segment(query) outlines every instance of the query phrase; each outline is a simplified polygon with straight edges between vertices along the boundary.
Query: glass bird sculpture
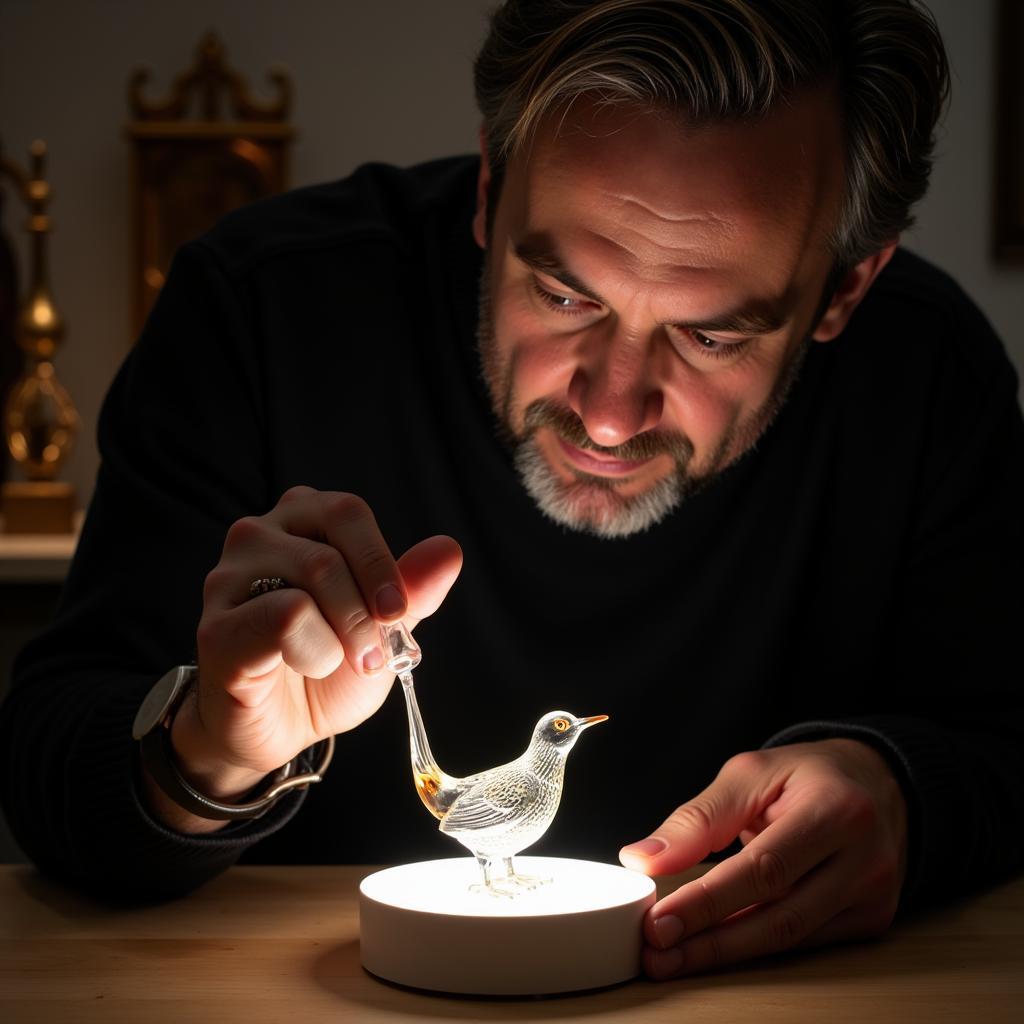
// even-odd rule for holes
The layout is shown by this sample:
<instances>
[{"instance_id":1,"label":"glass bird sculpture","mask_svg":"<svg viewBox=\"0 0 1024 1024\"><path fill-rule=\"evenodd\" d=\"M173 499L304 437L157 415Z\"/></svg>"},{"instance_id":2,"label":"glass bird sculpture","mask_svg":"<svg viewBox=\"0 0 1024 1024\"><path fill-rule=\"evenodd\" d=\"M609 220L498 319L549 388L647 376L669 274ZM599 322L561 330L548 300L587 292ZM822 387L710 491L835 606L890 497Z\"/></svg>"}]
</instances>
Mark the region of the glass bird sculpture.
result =
<instances>
[{"instance_id":1,"label":"glass bird sculpture","mask_svg":"<svg viewBox=\"0 0 1024 1024\"><path fill-rule=\"evenodd\" d=\"M421 651L401 622L380 627L387 666L401 678L408 715L412 769L417 792L425 806L439 822L439 829L468 848L481 868L483 883L471 888L509 897L524 889L533 888L546 880L515 873L513 857L540 839L555 818L562 792L566 758L584 729L608 719L605 714L580 719L566 711L554 711L541 718L524 753L514 761L464 778L452 777L440 769L431 752L413 688L412 670L421 660ZM491 866L499 860L505 864L504 878L494 878Z\"/></svg>"}]
</instances>

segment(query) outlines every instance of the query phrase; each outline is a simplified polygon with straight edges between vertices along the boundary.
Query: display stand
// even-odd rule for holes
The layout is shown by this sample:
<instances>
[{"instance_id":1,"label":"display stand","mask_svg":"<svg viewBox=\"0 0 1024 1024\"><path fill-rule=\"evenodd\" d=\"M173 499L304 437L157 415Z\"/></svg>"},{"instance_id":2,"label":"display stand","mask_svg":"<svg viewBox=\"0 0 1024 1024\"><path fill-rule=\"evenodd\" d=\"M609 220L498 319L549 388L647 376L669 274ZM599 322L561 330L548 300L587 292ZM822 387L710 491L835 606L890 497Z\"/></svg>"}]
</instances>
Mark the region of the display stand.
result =
<instances>
[{"instance_id":1,"label":"display stand","mask_svg":"<svg viewBox=\"0 0 1024 1024\"><path fill-rule=\"evenodd\" d=\"M517 856L516 873L550 879L548 883L510 897L471 889L480 879L479 867L471 857L416 863L383 870L367 877L360 885L360 939L362 964L369 972L387 981L440 992L483 995L544 995L602 987L625 981L639 974L643 915L655 901L655 884L649 877L612 865L578 860Z\"/></svg>"}]
</instances>

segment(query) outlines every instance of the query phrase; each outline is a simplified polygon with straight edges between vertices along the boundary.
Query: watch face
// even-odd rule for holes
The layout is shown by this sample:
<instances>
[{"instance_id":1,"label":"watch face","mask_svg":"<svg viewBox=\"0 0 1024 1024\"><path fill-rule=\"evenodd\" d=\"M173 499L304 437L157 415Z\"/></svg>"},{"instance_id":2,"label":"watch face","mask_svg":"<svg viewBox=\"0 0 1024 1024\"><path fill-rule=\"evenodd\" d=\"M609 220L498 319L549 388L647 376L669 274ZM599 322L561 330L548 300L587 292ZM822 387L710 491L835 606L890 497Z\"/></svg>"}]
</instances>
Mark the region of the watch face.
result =
<instances>
[{"instance_id":1,"label":"watch face","mask_svg":"<svg viewBox=\"0 0 1024 1024\"><path fill-rule=\"evenodd\" d=\"M133 738L137 740L161 724L173 705L175 700L193 678L194 666L182 665L166 673L152 688L143 701L136 715L133 726Z\"/></svg>"}]
</instances>

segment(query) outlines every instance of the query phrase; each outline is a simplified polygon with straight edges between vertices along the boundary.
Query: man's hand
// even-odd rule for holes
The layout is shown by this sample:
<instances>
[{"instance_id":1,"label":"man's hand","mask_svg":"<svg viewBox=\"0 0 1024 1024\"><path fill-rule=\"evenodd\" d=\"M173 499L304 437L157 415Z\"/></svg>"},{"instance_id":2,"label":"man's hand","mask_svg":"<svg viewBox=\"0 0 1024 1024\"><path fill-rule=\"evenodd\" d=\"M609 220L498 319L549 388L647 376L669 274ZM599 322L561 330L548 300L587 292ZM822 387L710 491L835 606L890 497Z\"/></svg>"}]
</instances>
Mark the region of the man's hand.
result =
<instances>
[{"instance_id":1,"label":"man's hand","mask_svg":"<svg viewBox=\"0 0 1024 1024\"><path fill-rule=\"evenodd\" d=\"M651 875L673 874L690 867L739 837L745 848L658 902L645 916L643 965L653 979L666 979L789 949L875 936L886 930L894 917L906 869L906 807L902 791L883 757L868 745L851 739L831 739L739 754L728 761L708 788L675 811L650 838L624 848L619 855L624 865Z\"/></svg>"},{"instance_id":2,"label":"man's hand","mask_svg":"<svg viewBox=\"0 0 1024 1024\"><path fill-rule=\"evenodd\" d=\"M439 607L461 568L462 552L451 538L436 535L417 544L395 561L366 502L355 495L294 487L266 515L241 519L229 529L220 561L206 578L203 613L197 632L199 679L195 698L184 701L173 722L171 741L181 771L198 789L213 798L233 802L265 776L317 741L353 728L376 712L388 694L394 676L385 671L377 624L401 619L410 629ZM158 816L173 828L190 832L213 831L225 824L192 817L172 803L147 778L147 795ZM250 598L249 583L261 577L284 577L289 587Z\"/></svg>"}]
</instances>

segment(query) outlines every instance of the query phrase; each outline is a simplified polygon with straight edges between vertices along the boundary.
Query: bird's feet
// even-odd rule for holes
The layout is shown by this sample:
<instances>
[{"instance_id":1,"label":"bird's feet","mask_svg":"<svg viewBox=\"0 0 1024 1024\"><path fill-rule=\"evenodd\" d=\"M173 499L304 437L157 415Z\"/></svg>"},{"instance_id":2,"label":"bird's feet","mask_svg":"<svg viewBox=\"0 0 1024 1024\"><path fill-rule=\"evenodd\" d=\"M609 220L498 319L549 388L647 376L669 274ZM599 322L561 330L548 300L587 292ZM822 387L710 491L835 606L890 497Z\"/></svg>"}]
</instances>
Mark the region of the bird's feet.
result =
<instances>
[{"instance_id":1,"label":"bird's feet","mask_svg":"<svg viewBox=\"0 0 1024 1024\"><path fill-rule=\"evenodd\" d=\"M503 858L505 869L505 879L507 883L517 886L521 890L532 890L551 882L551 878L544 878L526 875L516 872L513 857Z\"/></svg>"},{"instance_id":2,"label":"bird's feet","mask_svg":"<svg viewBox=\"0 0 1024 1024\"><path fill-rule=\"evenodd\" d=\"M506 879L499 879L483 883L474 883L469 886L469 892L483 894L495 898L501 899L506 898L512 899L519 895L522 890L514 886L505 885Z\"/></svg>"},{"instance_id":3,"label":"bird's feet","mask_svg":"<svg viewBox=\"0 0 1024 1024\"><path fill-rule=\"evenodd\" d=\"M514 898L524 892L533 890L550 883L552 879L520 874L512 874L504 877L470 885L470 892L484 893L497 898Z\"/></svg>"},{"instance_id":4,"label":"bird's feet","mask_svg":"<svg viewBox=\"0 0 1024 1024\"><path fill-rule=\"evenodd\" d=\"M532 890L544 885L551 883L552 879L543 877L526 875L516 873L512 873L506 877L505 881L514 885L520 890Z\"/></svg>"}]
</instances>

